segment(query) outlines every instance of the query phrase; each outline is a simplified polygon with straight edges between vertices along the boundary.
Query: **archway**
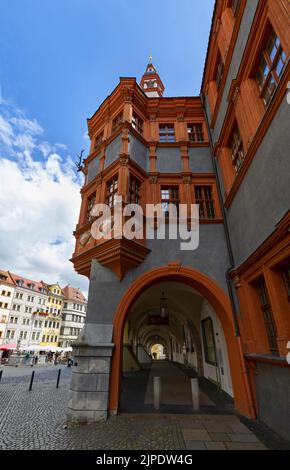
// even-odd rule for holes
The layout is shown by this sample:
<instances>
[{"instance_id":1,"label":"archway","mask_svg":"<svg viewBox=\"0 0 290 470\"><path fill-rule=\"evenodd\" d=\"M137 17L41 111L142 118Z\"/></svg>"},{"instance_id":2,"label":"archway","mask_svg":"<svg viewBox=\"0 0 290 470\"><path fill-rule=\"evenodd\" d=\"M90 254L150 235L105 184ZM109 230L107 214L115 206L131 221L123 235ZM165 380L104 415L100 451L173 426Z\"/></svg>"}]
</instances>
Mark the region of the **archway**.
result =
<instances>
[{"instance_id":1,"label":"archway","mask_svg":"<svg viewBox=\"0 0 290 470\"><path fill-rule=\"evenodd\" d=\"M109 409L112 414L117 413L119 408L120 388L122 364L122 345L123 331L127 316L130 309L138 297L147 289L157 283L164 282L172 282L184 284L190 286L206 299L215 311L222 326L227 347L231 377L233 388L235 407L238 412L252 418L256 417L249 386L244 361L240 338L236 337L234 327L230 302L228 297L216 283L205 275L191 268L182 266L178 263L170 263L168 266L155 269L148 272L136 279L125 293L120 302L114 318L114 328L113 339L115 348L112 359L110 388Z\"/></svg>"}]
</instances>

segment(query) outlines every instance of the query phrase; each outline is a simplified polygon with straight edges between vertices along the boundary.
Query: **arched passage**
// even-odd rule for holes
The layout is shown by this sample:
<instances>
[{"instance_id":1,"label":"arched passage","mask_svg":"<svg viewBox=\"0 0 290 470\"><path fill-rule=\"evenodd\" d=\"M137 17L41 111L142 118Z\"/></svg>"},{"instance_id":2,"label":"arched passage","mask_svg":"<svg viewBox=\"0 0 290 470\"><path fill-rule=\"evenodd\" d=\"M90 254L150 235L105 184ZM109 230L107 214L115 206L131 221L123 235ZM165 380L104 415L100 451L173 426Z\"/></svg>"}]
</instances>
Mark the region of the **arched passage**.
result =
<instances>
[{"instance_id":1,"label":"arched passage","mask_svg":"<svg viewBox=\"0 0 290 470\"><path fill-rule=\"evenodd\" d=\"M250 417L255 418L255 413L253 405L245 367L240 338L236 338L234 327L230 302L228 297L215 282L205 275L191 268L182 266L178 263L169 263L168 266L155 269L144 274L135 280L127 290L123 296L116 311L113 324L114 328L113 337L115 347L112 359L110 388L109 407L111 413L117 413L119 405L121 376L122 364L122 347L123 331L128 313L135 300L147 289L156 283L165 282L176 282L185 284L196 290L199 294L203 296L214 309L217 314L222 326L227 346L231 376L233 387L235 406L237 411L242 414Z\"/></svg>"}]
</instances>

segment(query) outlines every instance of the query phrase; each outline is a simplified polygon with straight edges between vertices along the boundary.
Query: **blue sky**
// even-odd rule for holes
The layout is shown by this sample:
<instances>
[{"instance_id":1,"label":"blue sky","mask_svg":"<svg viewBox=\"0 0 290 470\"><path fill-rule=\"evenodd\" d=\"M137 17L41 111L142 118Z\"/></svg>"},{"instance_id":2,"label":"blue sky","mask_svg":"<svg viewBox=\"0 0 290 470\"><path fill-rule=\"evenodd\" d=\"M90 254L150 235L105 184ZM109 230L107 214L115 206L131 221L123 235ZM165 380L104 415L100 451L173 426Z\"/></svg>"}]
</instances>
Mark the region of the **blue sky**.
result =
<instances>
[{"instance_id":1,"label":"blue sky","mask_svg":"<svg viewBox=\"0 0 290 470\"><path fill-rule=\"evenodd\" d=\"M0 159L7 170L7 160L13 163L15 171L21 171L26 182L25 172L39 161L41 168L41 178L45 178L44 172L52 166L57 173L51 176L56 184L61 170L72 184L72 192L82 183L72 173L71 161L80 150L89 145L84 136L86 129L86 118L91 116L100 104L117 84L119 76L135 76L139 80L146 66L149 53L153 54L153 61L166 87L165 96L181 96L199 94L213 8L214 0L156 0L152 2L137 0L11 0L1 3L0 64L0 78L2 101L0 108L2 123L0 130ZM53 247L60 246L65 234L60 235L55 221L55 240L50 241ZM22 268L10 258L4 257L2 263L0 250L0 266L8 269L7 263L14 265L17 269ZM37 265L31 265L27 270L30 274L37 273ZM12 199L13 189L11 185L11 195L8 190L5 197ZM31 226L36 229L35 222L31 219ZM75 219L69 233L75 228ZM5 205L4 194L0 203ZM0 219L0 225L6 222Z\"/></svg>"}]
</instances>

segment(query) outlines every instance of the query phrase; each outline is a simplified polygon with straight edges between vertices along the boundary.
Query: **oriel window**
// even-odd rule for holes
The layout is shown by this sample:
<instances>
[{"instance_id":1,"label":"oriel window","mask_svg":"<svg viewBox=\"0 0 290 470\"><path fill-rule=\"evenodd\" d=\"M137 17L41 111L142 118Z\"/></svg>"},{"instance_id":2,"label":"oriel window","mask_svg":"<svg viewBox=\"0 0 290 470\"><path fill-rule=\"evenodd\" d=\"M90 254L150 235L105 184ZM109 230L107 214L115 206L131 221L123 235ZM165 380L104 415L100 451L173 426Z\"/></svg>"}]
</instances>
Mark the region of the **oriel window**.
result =
<instances>
[{"instance_id":1,"label":"oriel window","mask_svg":"<svg viewBox=\"0 0 290 470\"><path fill-rule=\"evenodd\" d=\"M169 217L170 214L169 209L169 204L172 204L176 206L177 210L177 214L178 216L179 204L179 187L177 186L162 186L161 189L161 201L162 207L166 217Z\"/></svg>"},{"instance_id":2,"label":"oriel window","mask_svg":"<svg viewBox=\"0 0 290 470\"><path fill-rule=\"evenodd\" d=\"M144 123L142 119L135 113L133 113L132 120L132 126L136 131L142 135L143 133L143 125Z\"/></svg>"},{"instance_id":3,"label":"oriel window","mask_svg":"<svg viewBox=\"0 0 290 470\"><path fill-rule=\"evenodd\" d=\"M95 193L88 198L87 203L86 220L86 222L90 222L93 218L92 214L91 216L91 211L95 205L96 195Z\"/></svg>"},{"instance_id":4,"label":"oriel window","mask_svg":"<svg viewBox=\"0 0 290 470\"><path fill-rule=\"evenodd\" d=\"M196 204L199 204L199 213L200 219L214 219L215 217L215 213L214 202L212 194L212 186L195 186L195 196Z\"/></svg>"},{"instance_id":5,"label":"oriel window","mask_svg":"<svg viewBox=\"0 0 290 470\"><path fill-rule=\"evenodd\" d=\"M235 169L235 172L238 174L240 170L243 163L245 154L243 144L238 127L236 125L232 134L231 142L230 147L231 147L232 163Z\"/></svg>"},{"instance_id":6,"label":"oriel window","mask_svg":"<svg viewBox=\"0 0 290 470\"><path fill-rule=\"evenodd\" d=\"M107 185L106 204L111 208L113 208L116 202L116 198L118 190L118 174L108 181Z\"/></svg>"},{"instance_id":7,"label":"oriel window","mask_svg":"<svg viewBox=\"0 0 290 470\"><path fill-rule=\"evenodd\" d=\"M99 149L98 148L101 144L103 140L103 132L101 133L95 138L94 149L95 150Z\"/></svg>"},{"instance_id":8,"label":"oriel window","mask_svg":"<svg viewBox=\"0 0 290 470\"><path fill-rule=\"evenodd\" d=\"M193 142L203 142L204 140L202 126L202 124L188 124L187 128L188 130L188 136L190 141Z\"/></svg>"},{"instance_id":9,"label":"oriel window","mask_svg":"<svg viewBox=\"0 0 290 470\"><path fill-rule=\"evenodd\" d=\"M159 138L160 142L175 142L175 136L174 125L172 124L168 124L164 125L159 125Z\"/></svg>"},{"instance_id":10,"label":"oriel window","mask_svg":"<svg viewBox=\"0 0 290 470\"><path fill-rule=\"evenodd\" d=\"M257 283L257 290L259 298L264 321L268 339L269 345L270 350L272 354L277 355L278 353L278 348L276 339L277 335L276 327L272 312L272 311L264 278L260 278Z\"/></svg>"},{"instance_id":11,"label":"oriel window","mask_svg":"<svg viewBox=\"0 0 290 470\"><path fill-rule=\"evenodd\" d=\"M123 113L118 114L113 120L112 125L112 132L115 132L121 125L123 121Z\"/></svg>"},{"instance_id":12,"label":"oriel window","mask_svg":"<svg viewBox=\"0 0 290 470\"><path fill-rule=\"evenodd\" d=\"M141 187L140 181L135 178L132 176L130 176L129 193L129 200L130 204L140 204L140 185Z\"/></svg>"},{"instance_id":13,"label":"oriel window","mask_svg":"<svg viewBox=\"0 0 290 470\"><path fill-rule=\"evenodd\" d=\"M260 95L267 107L277 87L286 64L286 54L283 49L279 39L274 30L272 28L265 49L262 51L256 75L256 81L260 91Z\"/></svg>"}]
</instances>

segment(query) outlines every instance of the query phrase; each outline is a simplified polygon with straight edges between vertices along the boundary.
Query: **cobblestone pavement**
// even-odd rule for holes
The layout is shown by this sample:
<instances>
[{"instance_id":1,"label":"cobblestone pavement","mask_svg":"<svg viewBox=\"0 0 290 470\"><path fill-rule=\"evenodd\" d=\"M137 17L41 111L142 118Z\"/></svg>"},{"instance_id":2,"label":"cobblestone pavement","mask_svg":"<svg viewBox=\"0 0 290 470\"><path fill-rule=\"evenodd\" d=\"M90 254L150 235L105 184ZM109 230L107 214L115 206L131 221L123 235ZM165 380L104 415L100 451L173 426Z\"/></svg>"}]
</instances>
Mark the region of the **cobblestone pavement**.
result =
<instances>
[{"instance_id":1,"label":"cobblestone pavement","mask_svg":"<svg viewBox=\"0 0 290 470\"><path fill-rule=\"evenodd\" d=\"M232 449L266 449L266 447L253 432L234 415L211 415L201 414L197 415L181 414L170 415L154 414L124 414L111 418L104 423L66 427L66 409L69 391L69 371L64 369L60 385L60 389L56 389L56 370L48 371L39 373L38 379L42 373L42 380L36 379L32 391L28 391L29 381L27 375L24 381L12 381L13 377L7 378L0 383L0 449L84 449L100 450L113 449L165 450Z\"/></svg>"}]
</instances>

